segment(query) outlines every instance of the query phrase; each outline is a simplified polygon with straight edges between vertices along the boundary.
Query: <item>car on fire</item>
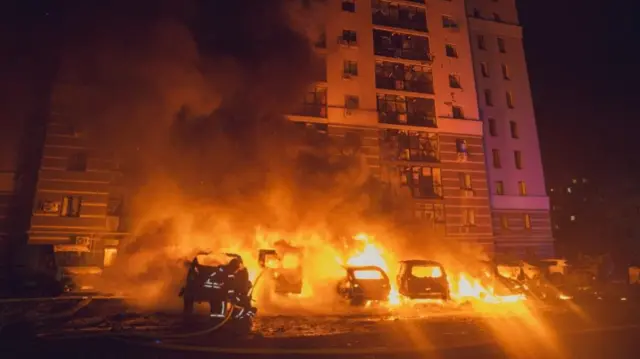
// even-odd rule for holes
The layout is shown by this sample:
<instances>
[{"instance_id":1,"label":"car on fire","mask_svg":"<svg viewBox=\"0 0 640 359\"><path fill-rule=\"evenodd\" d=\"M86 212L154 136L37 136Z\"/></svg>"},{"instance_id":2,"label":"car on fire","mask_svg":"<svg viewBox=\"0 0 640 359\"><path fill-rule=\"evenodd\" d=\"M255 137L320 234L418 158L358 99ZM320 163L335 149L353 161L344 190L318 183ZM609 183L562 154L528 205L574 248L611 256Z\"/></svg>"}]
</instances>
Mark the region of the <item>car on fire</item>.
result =
<instances>
[{"instance_id":1,"label":"car on fire","mask_svg":"<svg viewBox=\"0 0 640 359\"><path fill-rule=\"evenodd\" d=\"M263 249L259 250L259 264L263 271L264 275L268 275L274 284L274 292L278 294L301 294L303 284L302 249L284 244L276 245L276 249Z\"/></svg>"},{"instance_id":2,"label":"car on fire","mask_svg":"<svg viewBox=\"0 0 640 359\"><path fill-rule=\"evenodd\" d=\"M376 266L349 266L345 268L346 274L344 278L340 280L337 286L338 294L343 298L349 301L351 305L358 306L364 305L369 301L387 301L391 290L390 281L384 270Z\"/></svg>"},{"instance_id":3,"label":"car on fire","mask_svg":"<svg viewBox=\"0 0 640 359\"><path fill-rule=\"evenodd\" d=\"M444 267L438 262L427 260L406 260L400 262L400 268L396 279L398 288L400 294L410 299L426 299L449 300L450 296L449 284Z\"/></svg>"},{"instance_id":4,"label":"car on fire","mask_svg":"<svg viewBox=\"0 0 640 359\"><path fill-rule=\"evenodd\" d=\"M179 295L183 297L184 313L188 315L194 312L194 304L206 302L210 304L210 316L220 318L232 318L240 323L244 323L251 327L252 319L257 310L251 304L251 291L252 287L247 270L243 263L242 259L238 254L224 253L220 254L216 253L202 252L195 256L193 260L186 263L188 267L186 282Z\"/></svg>"}]
</instances>

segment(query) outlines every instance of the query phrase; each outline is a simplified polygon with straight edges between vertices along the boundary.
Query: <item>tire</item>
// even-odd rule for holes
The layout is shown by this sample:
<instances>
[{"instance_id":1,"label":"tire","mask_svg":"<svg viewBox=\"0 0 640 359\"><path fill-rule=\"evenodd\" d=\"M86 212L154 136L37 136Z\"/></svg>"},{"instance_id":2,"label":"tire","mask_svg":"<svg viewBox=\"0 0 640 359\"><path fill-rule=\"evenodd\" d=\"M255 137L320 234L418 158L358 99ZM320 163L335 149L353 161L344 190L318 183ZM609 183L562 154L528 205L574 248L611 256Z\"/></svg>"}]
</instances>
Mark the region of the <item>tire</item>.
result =
<instances>
[{"instance_id":1,"label":"tire","mask_svg":"<svg viewBox=\"0 0 640 359\"><path fill-rule=\"evenodd\" d=\"M193 314L194 308L194 298L189 294L185 293L183 297L183 314L188 315L189 315Z\"/></svg>"}]
</instances>

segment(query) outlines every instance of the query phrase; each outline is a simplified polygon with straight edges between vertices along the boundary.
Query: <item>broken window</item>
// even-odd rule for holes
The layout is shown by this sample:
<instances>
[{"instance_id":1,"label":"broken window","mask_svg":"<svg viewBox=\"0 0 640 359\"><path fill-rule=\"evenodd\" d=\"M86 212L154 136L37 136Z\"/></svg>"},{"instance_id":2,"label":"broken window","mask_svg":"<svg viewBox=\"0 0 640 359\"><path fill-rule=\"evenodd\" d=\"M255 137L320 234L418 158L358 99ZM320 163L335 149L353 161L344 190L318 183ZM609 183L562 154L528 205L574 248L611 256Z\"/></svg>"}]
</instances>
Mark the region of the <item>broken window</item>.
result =
<instances>
[{"instance_id":1,"label":"broken window","mask_svg":"<svg viewBox=\"0 0 640 359\"><path fill-rule=\"evenodd\" d=\"M432 99L419 98L391 95L377 94L377 104L379 120L381 123L402 124L406 124L414 126L436 127L435 106L435 101Z\"/></svg>"},{"instance_id":2,"label":"broken window","mask_svg":"<svg viewBox=\"0 0 640 359\"><path fill-rule=\"evenodd\" d=\"M67 196L63 198L61 206L60 216L67 217L79 217L80 215L82 201L82 197L76 196Z\"/></svg>"},{"instance_id":3,"label":"broken window","mask_svg":"<svg viewBox=\"0 0 640 359\"><path fill-rule=\"evenodd\" d=\"M356 31L352 30L342 30L342 35L340 39L340 42L342 45L353 46L357 45L357 35Z\"/></svg>"},{"instance_id":4,"label":"broken window","mask_svg":"<svg viewBox=\"0 0 640 359\"><path fill-rule=\"evenodd\" d=\"M432 94L434 92L432 71L429 67L420 65L413 65L384 61L376 61L376 87L386 89L392 90L409 91L423 93L428 93Z\"/></svg>"},{"instance_id":5,"label":"broken window","mask_svg":"<svg viewBox=\"0 0 640 359\"><path fill-rule=\"evenodd\" d=\"M438 135L434 133L398 130L390 130L382 130L383 150L382 156L385 160L396 161L394 160L407 161L438 161Z\"/></svg>"},{"instance_id":6,"label":"broken window","mask_svg":"<svg viewBox=\"0 0 640 359\"><path fill-rule=\"evenodd\" d=\"M414 166L416 167L400 167L400 185L408 187L411 193L413 198L441 198L443 193L441 178L441 170L438 168Z\"/></svg>"},{"instance_id":7,"label":"broken window","mask_svg":"<svg viewBox=\"0 0 640 359\"><path fill-rule=\"evenodd\" d=\"M429 39L425 36L418 36L403 34L393 33L389 31L374 29L374 51L375 55L380 56L400 58L411 60L427 61L431 61L432 57L430 53Z\"/></svg>"},{"instance_id":8,"label":"broken window","mask_svg":"<svg viewBox=\"0 0 640 359\"><path fill-rule=\"evenodd\" d=\"M87 154L83 152L79 152L74 154L69 157L68 162L67 170L70 171L86 171L87 169L87 164L88 160L87 158Z\"/></svg>"},{"instance_id":9,"label":"broken window","mask_svg":"<svg viewBox=\"0 0 640 359\"><path fill-rule=\"evenodd\" d=\"M427 22L426 13L424 9L420 7L394 3L384 0L372 0L372 17L374 25L388 26L420 31L427 31Z\"/></svg>"},{"instance_id":10,"label":"broken window","mask_svg":"<svg viewBox=\"0 0 640 359\"><path fill-rule=\"evenodd\" d=\"M455 74L450 74L449 77L449 84L451 88L461 88L461 84L459 75Z\"/></svg>"},{"instance_id":11,"label":"broken window","mask_svg":"<svg viewBox=\"0 0 640 359\"><path fill-rule=\"evenodd\" d=\"M463 110L461 106L452 105L452 118L457 119L464 119L464 114Z\"/></svg>"},{"instance_id":12,"label":"broken window","mask_svg":"<svg viewBox=\"0 0 640 359\"><path fill-rule=\"evenodd\" d=\"M316 87L305 94L305 95L302 107L299 111L295 112L294 115L325 118L327 117L327 89L322 87Z\"/></svg>"},{"instance_id":13,"label":"broken window","mask_svg":"<svg viewBox=\"0 0 640 359\"><path fill-rule=\"evenodd\" d=\"M447 57L455 58L459 57L458 56L457 50L455 46L451 44L446 44L445 47L445 53Z\"/></svg>"},{"instance_id":14,"label":"broken window","mask_svg":"<svg viewBox=\"0 0 640 359\"><path fill-rule=\"evenodd\" d=\"M355 12L355 0L342 0L342 10L348 12Z\"/></svg>"}]
</instances>

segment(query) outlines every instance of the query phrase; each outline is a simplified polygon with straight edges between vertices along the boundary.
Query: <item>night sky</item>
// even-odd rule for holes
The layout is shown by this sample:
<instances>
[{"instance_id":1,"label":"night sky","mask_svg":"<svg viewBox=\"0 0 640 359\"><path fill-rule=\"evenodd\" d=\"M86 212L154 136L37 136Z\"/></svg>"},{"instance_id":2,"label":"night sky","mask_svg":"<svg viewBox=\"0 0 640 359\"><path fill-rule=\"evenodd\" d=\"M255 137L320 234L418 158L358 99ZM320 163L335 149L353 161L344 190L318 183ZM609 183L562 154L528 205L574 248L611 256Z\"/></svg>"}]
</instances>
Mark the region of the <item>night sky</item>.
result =
<instances>
[{"instance_id":1,"label":"night sky","mask_svg":"<svg viewBox=\"0 0 640 359\"><path fill-rule=\"evenodd\" d=\"M640 89L640 52L636 46L640 27L637 15L640 4L632 0L584 1L557 1L519 0L520 21L524 28L525 44L546 174L547 183L553 185L571 178L586 176L606 186L614 186L624 179L635 181L640 176L637 167L640 162L637 147L637 136L633 133L639 126L635 123L640 117L639 99Z\"/></svg>"}]
</instances>

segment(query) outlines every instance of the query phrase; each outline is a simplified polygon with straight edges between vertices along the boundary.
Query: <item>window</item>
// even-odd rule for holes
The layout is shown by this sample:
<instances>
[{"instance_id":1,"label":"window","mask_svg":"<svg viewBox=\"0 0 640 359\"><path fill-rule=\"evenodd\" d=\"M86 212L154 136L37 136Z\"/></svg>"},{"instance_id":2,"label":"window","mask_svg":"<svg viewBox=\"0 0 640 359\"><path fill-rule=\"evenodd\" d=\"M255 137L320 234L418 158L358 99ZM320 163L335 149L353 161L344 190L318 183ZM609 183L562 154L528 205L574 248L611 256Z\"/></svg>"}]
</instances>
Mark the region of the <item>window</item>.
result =
<instances>
[{"instance_id":1,"label":"window","mask_svg":"<svg viewBox=\"0 0 640 359\"><path fill-rule=\"evenodd\" d=\"M516 169L522 169L522 156L521 151L516 150L515 152L514 150L514 160Z\"/></svg>"},{"instance_id":2,"label":"window","mask_svg":"<svg viewBox=\"0 0 640 359\"><path fill-rule=\"evenodd\" d=\"M347 95L345 97L345 108L350 110L359 108L359 96Z\"/></svg>"},{"instance_id":3,"label":"window","mask_svg":"<svg viewBox=\"0 0 640 359\"><path fill-rule=\"evenodd\" d=\"M511 138L517 139L519 138L517 124L515 121L509 121L510 127Z\"/></svg>"},{"instance_id":4,"label":"window","mask_svg":"<svg viewBox=\"0 0 640 359\"><path fill-rule=\"evenodd\" d=\"M449 84L451 88L461 88L460 79L459 75L454 74L450 74L449 77Z\"/></svg>"},{"instance_id":5,"label":"window","mask_svg":"<svg viewBox=\"0 0 640 359\"><path fill-rule=\"evenodd\" d=\"M484 89L485 103L488 106L493 106L493 103L492 94L491 90L487 89L485 91Z\"/></svg>"},{"instance_id":6,"label":"window","mask_svg":"<svg viewBox=\"0 0 640 359\"><path fill-rule=\"evenodd\" d=\"M117 254L117 248L113 248L112 247L108 248L105 248L104 251L104 262L103 260L104 267L108 267L112 266L115 261Z\"/></svg>"},{"instance_id":7,"label":"window","mask_svg":"<svg viewBox=\"0 0 640 359\"><path fill-rule=\"evenodd\" d=\"M342 45L353 46L357 45L357 36L356 31L352 30L343 30L341 39L341 43Z\"/></svg>"},{"instance_id":8,"label":"window","mask_svg":"<svg viewBox=\"0 0 640 359\"><path fill-rule=\"evenodd\" d=\"M456 58L458 58L458 55L457 50L455 46L451 44L446 44L445 47L445 52L447 57Z\"/></svg>"},{"instance_id":9,"label":"window","mask_svg":"<svg viewBox=\"0 0 640 359\"><path fill-rule=\"evenodd\" d=\"M463 225L466 226L475 226L475 210L470 208L466 208L464 209L463 210Z\"/></svg>"},{"instance_id":10,"label":"window","mask_svg":"<svg viewBox=\"0 0 640 359\"><path fill-rule=\"evenodd\" d=\"M400 185L408 187L413 198L441 198L443 193L441 178L441 171L439 168L423 167L415 166L417 167L400 167Z\"/></svg>"},{"instance_id":11,"label":"window","mask_svg":"<svg viewBox=\"0 0 640 359\"><path fill-rule=\"evenodd\" d=\"M527 194L526 184L524 181L520 181L518 182L519 194L521 196L526 196Z\"/></svg>"},{"instance_id":12,"label":"window","mask_svg":"<svg viewBox=\"0 0 640 359\"><path fill-rule=\"evenodd\" d=\"M327 118L327 89L322 87L317 87L312 89L305 94L304 100L302 105L300 109L293 113L296 115L314 117Z\"/></svg>"},{"instance_id":13,"label":"window","mask_svg":"<svg viewBox=\"0 0 640 359\"><path fill-rule=\"evenodd\" d=\"M500 53L506 53L506 49L505 40L502 38L497 38L497 42L498 48Z\"/></svg>"},{"instance_id":14,"label":"window","mask_svg":"<svg viewBox=\"0 0 640 359\"><path fill-rule=\"evenodd\" d=\"M485 39L483 35L478 35L477 38L477 45L480 50L486 50L486 48Z\"/></svg>"},{"instance_id":15,"label":"window","mask_svg":"<svg viewBox=\"0 0 640 359\"><path fill-rule=\"evenodd\" d=\"M501 168L501 164L500 153L498 149L493 149L492 152L493 167L496 168Z\"/></svg>"},{"instance_id":16,"label":"window","mask_svg":"<svg viewBox=\"0 0 640 359\"><path fill-rule=\"evenodd\" d=\"M355 12L355 0L342 0L342 10L348 12Z\"/></svg>"},{"instance_id":17,"label":"window","mask_svg":"<svg viewBox=\"0 0 640 359\"><path fill-rule=\"evenodd\" d=\"M472 190L472 184L471 175L466 173L459 173L460 189L467 190Z\"/></svg>"},{"instance_id":18,"label":"window","mask_svg":"<svg viewBox=\"0 0 640 359\"><path fill-rule=\"evenodd\" d=\"M451 16L443 15L442 18L442 23L444 28L455 29L459 28L458 27L458 25L455 21Z\"/></svg>"},{"instance_id":19,"label":"window","mask_svg":"<svg viewBox=\"0 0 640 359\"><path fill-rule=\"evenodd\" d=\"M468 152L467 141L463 139L456 139L456 150L458 154L468 154Z\"/></svg>"},{"instance_id":20,"label":"window","mask_svg":"<svg viewBox=\"0 0 640 359\"><path fill-rule=\"evenodd\" d=\"M60 215L64 217L79 217L80 215L82 201L82 197L74 196L67 196L63 198Z\"/></svg>"},{"instance_id":21,"label":"window","mask_svg":"<svg viewBox=\"0 0 640 359\"><path fill-rule=\"evenodd\" d=\"M464 115L462 107L453 105L452 108L452 117L456 119L464 119Z\"/></svg>"},{"instance_id":22,"label":"window","mask_svg":"<svg viewBox=\"0 0 640 359\"><path fill-rule=\"evenodd\" d=\"M505 80L510 80L510 76L508 66L506 64L502 64L501 66L503 78Z\"/></svg>"},{"instance_id":23,"label":"window","mask_svg":"<svg viewBox=\"0 0 640 359\"><path fill-rule=\"evenodd\" d=\"M489 76L489 71L488 64L485 62L481 62L480 65L481 73L483 77L488 78Z\"/></svg>"},{"instance_id":24,"label":"window","mask_svg":"<svg viewBox=\"0 0 640 359\"><path fill-rule=\"evenodd\" d=\"M489 134L494 137L498 135L497 132L496 120L492 118L490 118L488 119L489 129Z\"/></svg>"},{"instance_id":25,"label":"window","mask_svg":"<svg viewBox=\"0 0 640 359\"><path fill-rule=\"evenodd\" d=\"M499 195L504 195L504 185L503 181L497 181L495 182L495 186L496 194Z\"/></svg>"},{"instance_id":26,"label":"window","mask_svg":"<svg viewBox=\"0 0 640 359\"><path fill-rule=\"evenodd\" d=\"M507 216L503 214L503 215L500 216L501 224L502 229L508 229L509 227L509 221Z\"/></svg>"},{"instance_id":27,"label":"window","mask_svg":"<svg viewBox=\"0 0 640 359\"><path fill-rule=\"evenodd\" d=\"M82 152L71 155L68 160L67 169L69 171L86 171L87 169L87 154L83 152Z\"/></svg>"},{"instance_id":28,"label":"window","mask_svg":"<svg viewBox=\"0 0 640 359\"><path fill-rule=\"evenodd\" d=\"M414 212L415 218L423 220L427 222L431 225L443 224L446 222L444 212L444 204L428 204L422 203L417 205Z\"/></svg>"},{"instance_id":29,"label":"window","mask_svg":"<svg viewBox=\"0 0 640 359\"><path fill-rule=\"evenodd\" d=\"M531 217L529 214L524 214L524 228L528 230L532 228Z\"/></svg>"},{"instance_id":30,"label":"window","mask_svg":"<svg viewBox=\"0 0 640 359\"><path fill-rule=\"evenodd\" d=\"M576 220L576 216L575 215L571 215L570 218L570 219L572 222Z\"/></svg>"},{"instance_id":31,"label":"window","mask_svg":"<svg viewBox=\"0 0 640 359\"><path fill-rule=\"evenodd\" d=\"M509 91L507 91L506 94L506 103L508 108L513 109L514 107L514 102L512 93Z\"/></svg>"},{"instance_id":32,"label":"window","mask_svg":"<svg viewBox=\"0 0 640 359\"><path fill-rule=\"evenodd\" d=\"M346 77L357 76L358 74L358 65L356 61L348 60L344 60L343 65L343 75Z\"/></svg>"},{"instance_id":33,"label":"window","mask_svg":"<svg viewBox=\"0 0 640 359\"><path fill-rule=\"evenodd\" d=\"M419 131L410 131L386 129L381 131L381 136L380 157L387 161L424 161L432 162L438 160L438 134Z\"/></svg>"}]
</instances>

